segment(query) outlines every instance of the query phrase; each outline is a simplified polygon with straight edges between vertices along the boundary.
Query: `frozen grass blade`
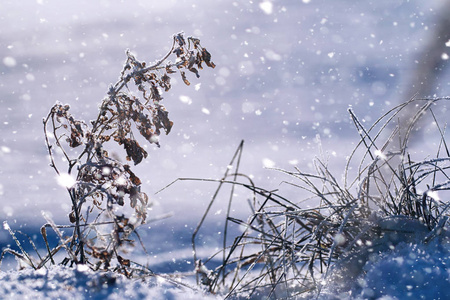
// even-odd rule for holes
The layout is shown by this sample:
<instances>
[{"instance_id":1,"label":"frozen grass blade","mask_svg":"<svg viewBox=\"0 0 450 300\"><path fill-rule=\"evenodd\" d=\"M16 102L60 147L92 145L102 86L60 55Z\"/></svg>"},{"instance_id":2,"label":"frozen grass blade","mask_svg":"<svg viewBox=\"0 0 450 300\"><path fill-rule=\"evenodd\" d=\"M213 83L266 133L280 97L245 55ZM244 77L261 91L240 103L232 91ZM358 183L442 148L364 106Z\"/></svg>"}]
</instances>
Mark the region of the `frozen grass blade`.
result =
<instances>
[{"instance_id":1,"label":"frozen grass blade","mask_svg":"<svg viewBox=\"0 0 450 300\"><path fill-rule=\"evenodd\" d=\"M4 230L5 228L9 233L13 239L20 250L21 254L11 249L5 249L2 253L0 260L0 264L3 258L5 253L9 253L14 255L29 265L34 269L36 269L36 267L32 259L26 251L25 251L20 242L17 238L14 231L10 228L9 224L5 221L3 223Z\"/></svg>"}]
</instances>

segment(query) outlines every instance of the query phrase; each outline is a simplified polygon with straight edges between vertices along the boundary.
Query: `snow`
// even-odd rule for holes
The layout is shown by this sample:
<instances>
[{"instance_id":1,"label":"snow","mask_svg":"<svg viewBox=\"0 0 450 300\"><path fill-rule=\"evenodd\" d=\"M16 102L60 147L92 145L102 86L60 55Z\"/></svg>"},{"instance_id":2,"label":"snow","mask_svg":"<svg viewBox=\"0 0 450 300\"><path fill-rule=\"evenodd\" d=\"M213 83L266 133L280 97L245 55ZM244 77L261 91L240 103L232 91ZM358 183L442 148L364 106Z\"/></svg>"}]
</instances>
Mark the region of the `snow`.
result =
<instances>
[{"instance_id":1,"label":"snow","mask_svg":"<svg viewBox=\"0 0 450 300\"><path fill-rule=\"evenodd\" d=\"M367 264L364 269L366 276L360 279L354 289L354 295L358 295L362 298L377 298L389 296L395 299L409 298L424 299L448 299L450 296L450 291L448 287L450 276L448 268L450 261L450 257L449 248L445 249L442 245L434 243L430 245L400 244L395 250L388 254L383 254L374 261Z\"/></svg>"},{"instance_id":2,"label":"snow","mask_svg":"<svg viewBox=\"0 0 450 300\"><path fill-rule=\"evenodd\" d=\"M269 1L264 1L259 4L260 9L263 10L264 13L269 15L272 14L273 8L273 4Z\"/></svg>"},{"instance_id":3,"label":"snow","mask_svg":"<svg viewBox=\"0 0 450 300\"><path fill-rule=\"evenodd\" d=\"M346 288L351 292L340 292L340 288L333 284L333 276L326 284L319 299L392 299L449 299L450 295L449 282L450 284L450 270L447 268L450 263L450 246L449 241L444 243L436 241L428 244L418 243L407 243L403 242L399 244L392 250L384 252L378 255L374 255L363 267L364 276L360 276L348 283Z\"/></svg>"},{"instance_id":4,"label":"snow","mask_svg":"<svg viewBox=\"0 0 450 300\"><path fill-rule=\"evenodd\" d=\"M4 65L11 68L15 67L17 63L15 58L10 56L6 56L8 57L4 57L3 60Z\"/></svg>"},{"instance_id":5,"label":"snow","mask_svg":"<svg viewBox=\"0 0 450 300\"><path fill-rule=\"evenodd\" d=\"M189 105L192 104L192 100L189 96L181 95L180 94L179 98L181 102Z\"/></svg>"},{"instance_id":6,"label":"snow","mask_svg":"<svg viewBox=\"0 0 450 300\"><path fill-rule=\"evenodd\" d=\"M84 266L80 265L74 268L62 266L51 266L47 269L34 270L30 268L26 269L0 272L0 298L5 299L121 299L223 299L223 295L212 295L198 288L193 282L182 277L171 278L162 276L146 277L142 279L129 279L122 275L112 272L95 272ZM342 285L335 285L339 280L332 277L324 284L319 297L310 294L303 299L309 299L313 298L322 300L379 299L387 300L414 299L449 299L450 295L449 283L450 279L450 273L447 267L450 263L450 241L434 240L428 244L400 242L394 249L372 256L363 267L364 274L351 281L346 282L346 291L342 293Z\"/></svg>"},{"instance_id":7,"label":"snow","mask_svg":"<svg viewBox=\"0 0 450 300\"><path fill-rule=\"evenodd\" d=\"M53 266L47 269L42 269L35 271L31 269L26 269L19 271L9 271L0 273L0 298L5 299L100 299L193 299L219 299L218 297L207 294L195 287L190 285L184 286L173 283L169 280L159 277L150 278L145 281L138 279L129 279L119 274L111 272L94 272L82 266L76 268L72 268L61 266Z\"/></svg>"},{"instance_id":8,"label":"snow","mask_svg":"<svg viewBox=\"0 0 450 300\"><path fill-rule=\"evenodd\" d=\"M66 188L70 188L74 186L76 184L76 180L70 175L66 173L62 173L57 176L57 181L59 185Z\"/></svg>"}]
</instances>

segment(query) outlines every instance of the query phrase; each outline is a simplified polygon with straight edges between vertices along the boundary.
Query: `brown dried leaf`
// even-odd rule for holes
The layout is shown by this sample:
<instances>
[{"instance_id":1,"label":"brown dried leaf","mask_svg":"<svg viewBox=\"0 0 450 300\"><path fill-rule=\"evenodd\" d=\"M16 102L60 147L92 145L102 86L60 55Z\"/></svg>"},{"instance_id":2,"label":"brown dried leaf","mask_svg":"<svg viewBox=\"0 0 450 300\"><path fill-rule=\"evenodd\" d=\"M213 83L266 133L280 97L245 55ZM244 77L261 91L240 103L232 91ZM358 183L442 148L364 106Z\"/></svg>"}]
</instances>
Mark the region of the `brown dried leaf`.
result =
<instances>
[{"instance_id":1,"label":"brown dried leaf","mask_svg":"<svg viewBox=\"0 0 450 300\"><path fill-rule=\"evenodd\" d=\"M80 146L82 144L81 140L81 136L79 132L78 132L72 128L71 132L71 136L66 140L69 142L69 146L73 148Z\"/></svg>"},{"instance_id":2,"label":"brown dried leaf","mask_svg":"<svg viewBox=\"0 0 450 300\"><path fill-rule=\"evenodd\" d=\"M194 49L195 49L199 48L197 47L200 46L200 40L198 38L190 37L189 40L192 41L193 45L194 45Z\"/></svg>"},{"instance_id":3,"label":"brown dried leaf","mask_svg":"<svg viewBox=\"0 0 450 300\"><path fill-rule=\"evenodd\" d=\"M133 139L126 138L121 140L127 153L127 156L132 159L135 165L139 164L142 160L142 159L147 157L148 153L141 147L137 141Z\"/></svg>"},{"instance_id":4,"label":"brown dried leaf","mask_svg":"<svg viewBox=\"0 0 450 300\"><path fill-rule=\"evenodd\" d=\"M72 209L72 211L69 215L69 219L71 223L75 223L76 221L75 213Z\"/></svg>"},{"instance_id":5,"label":"brown dried leaf","mask_svg":"<svg viewBox=\"0 0 450 300\"><path fill-rule=\"evenodd\" d=\"M130 261L129 259L125 259L119 255L117 255L118 263L119 261L120 265L127 267L131 266L130 265Z\"/></svg>"},{"instance_id":6,"label":"brown dried leaf","mask_svg":"<svg viewBox=\"0 0 450 300\"><path fill-rule=\"evenodd\" d=\"M191 53L191 54L187 63L187 69L189 69L193 67L196 61L196 58L192 50Z\"/></svg>"},{"instance_id":7,"label":"brown dried leaf","mask_svg":"<svg viewBox=\"0 0 450 300\"><path fill-rule=\"evenodd\" d=\"M196 62L198 69L203 69L202 65L202 61L203 61L201 56L199 51L198 53L197 51L196 58Z\"/></svg>"},{"instance_id":8,"label":"brown dried leaf","mask_svg":"<svg viewBox=\"0 0 450 300\"><path fill-rule=\"evenodd\" d=\"M166 73L161 77L160 86L164 88L166 92L170 90L171 86L170 79L171 79Z\"/></svg>"},{"instance_id":9,"label":"brown dried leaf","mask_svg":"<svg viewBox=\"0 0 450 300\"><path fill-rule=\"evenodd\" d=\"M175 49L174 48L173 53L175 53L177 57L179 57L183 55L184 54L184 50L181 48L179 47Z\"/></svg>"},{"instance_id":10,"label":"brown dried leaf","mask_svg":"<svg viewBox=\"0 0 450 300\"><path fill-rule=\"evenodd\" d=\"M211 55L204 47L202 50L202 58L203 60L207 65L208 66L212 68L215 68L215 64L212 62L211 61Z\"/></svg>"},{"instance_id":11,"label":"brown dried leaf","mask_svg":"<svg viewBox=\"0 0 450 300\"><path fill-rule=\"evenodd\" d=\"M141 184L141 180L133 173L135 172L132 172L129 166L130 165L124 165L124 167L125 171L129 174L130 178L130 180L133 184L137 186Z\"/></svg>"},{"instance_id":12,"label":"brown dried leaf","mask_svg":"<svg viewBox=\"0 0 450 300\"><path fill-rule=\"evenodd\" d=\"M154 83L152 82L151 86L152 98L153 100L160 101L164 98L161 97L161 95L158 89Z\"/></svg>"},{"instance_id":13,"label":"brown dried leaf","mask_svg":"<svg viewBox=\"0 0 450 300\"><path fill-rule=\"evenodd\" d=\"M178 35L177 33L176 40L181 48L182 47L186 44L186 43L182 33L179 33Z\"/></svg>"},{"instance_id":14,"label":"brown dried leaf","mask_svg":"<svg viewBox=\"0 0 450 300\"><path fill-rule=\"evenodd\" d=\"M135 208L137 203L138 197L139 199L140 188L136 186L134 186L129 190L130 198L130 206L133 208Z\"/></svg>"},{"instance_id":15,"label":"brown dried leaf","mask_svg":"<svg viewBox=\"0 0 450 300\"><path fill-rule=\"evenodd\" d=\"M170 74L176 73L176 71L174 71L168 66L166 66L166 71L169 75Z\"/></svg>"},{"instance_id":16,"label":"brown dried leaf","mask_svg":"<svg viewBox=\"0 0 450 300\"><path fill-rule=\"evenodd\" d=\"M168 117L168 113L162 105L161 105L157 107L158 114L158 118L161 123L162 121L163 128L165 129L166 135L169 134L173 125L173 123Z\"/></svg>"},{"instance_id":17,"label":"brown dried leaf","mask_svg":"<svg viewBox=\"0 0 450 300\"><path fill-rule=\"evenodd\" d=\"M189 86L190 84L191 83L187 80L186 75L184 71L180 71L181 76L183 81L184 81L185 84Z\"/></svg>"},{"instance_id":18,"label":"brown dried leaf","mask_svg":"<svg viewBox=\"0 0 450 300\"><path fill-rule=\"evenodd\" d=\"M193 67L188 69L190 70L188 71L190 71L196 74L196 77L199 78L200 76L197 69Z\"/></svg>"}]
</instances>

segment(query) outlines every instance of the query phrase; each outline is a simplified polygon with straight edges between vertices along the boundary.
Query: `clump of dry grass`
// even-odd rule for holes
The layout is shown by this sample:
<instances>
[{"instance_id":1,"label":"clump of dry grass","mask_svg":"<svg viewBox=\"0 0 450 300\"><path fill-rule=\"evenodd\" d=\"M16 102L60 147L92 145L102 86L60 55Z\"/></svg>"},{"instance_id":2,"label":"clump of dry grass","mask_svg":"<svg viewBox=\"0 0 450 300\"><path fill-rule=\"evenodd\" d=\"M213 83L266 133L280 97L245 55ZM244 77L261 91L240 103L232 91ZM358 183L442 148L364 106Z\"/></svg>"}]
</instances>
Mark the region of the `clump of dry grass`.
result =
<instances>
[{"instance_id":1,"label":"clump of dry grass","mask_svg":"<svg viewBox=\"0 0 450 300\"><path fill-rule=\"evenodd\" d=\"M279 170L295 179L297 183L291 183L307 194L308 203L316 203L314 207L304 208L299 204L283 197L276 192L257 187L240 173L239 167L243 143L239 147L225 174L218 182L218 187L201 221L193 234L192 242L198 280L212 292L226 294L225 298L257 298L262 296L274 299L318 295L324 282L333 276L333 281L345 292L346 282L360 275L363 266L371 256L394 248L400 242L426 243L447 236L446 222L449 215L449 203L443 195L450 187L448 169L450 165L450 155L444 135L446 130L438 121L433 111L437 105L450 98L413 99L390 110L377 120L372 127L366 129L352 110L348 111L360 137L360 141L350 155L343 182L337 180L324 162L319 159L315 161L316 174L306 173L297 168L293 171ZM224 227L223 248L209 258L202 261L196 256L197 236L209 214L212 206L225 184L231 187ZM438 131L437 153L422 161L413 161L408 151L409 139L418 121L423 117L429 118ZM245 188L253 194L248 202L252 212L247 220L234 217L231 208L236 188ZM406 106L417 106L417 114L410 120L408 129L395 126ZM244 228L243 233L233 238L227 235L234 224ZM348 181L349 172L356 159L361 161L357 164L357 177L352 181ZM213 266L216 260L221 260L218 267Z\"/></svg>"}]
</instances>

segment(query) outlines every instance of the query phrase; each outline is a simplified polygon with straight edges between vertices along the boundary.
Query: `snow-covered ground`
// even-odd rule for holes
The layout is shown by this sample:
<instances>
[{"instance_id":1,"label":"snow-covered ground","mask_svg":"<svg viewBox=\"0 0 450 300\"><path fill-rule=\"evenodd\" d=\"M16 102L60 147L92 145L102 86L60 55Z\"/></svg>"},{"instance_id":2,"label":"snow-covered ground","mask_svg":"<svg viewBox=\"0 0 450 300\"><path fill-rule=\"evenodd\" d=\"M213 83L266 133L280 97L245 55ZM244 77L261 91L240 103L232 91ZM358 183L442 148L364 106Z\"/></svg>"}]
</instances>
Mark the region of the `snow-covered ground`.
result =
<instances>
[{"instance_id":1,"label":"snow-covered ground","mask_svg":"<svg viewBox=\"0 0 450 300\"><path fill-rule=\"evenodd\" d=\"M0 273L0 294L3 299L116 299L220 299L218 297L205 293L193 285L188 285L185 283L177 284L175 279L153 278L144 282L138 279L134 280L130 280L123 276L112 272L104 273L94 272L82 265L75 268L56 266L46 269L42 269L35 271L28 269L20 272L12 271Z\"/></svg>"},{"instance_id":2,"label":"snow-covered ground","mask_svg":"<svg viewBox=\"0 0 450 300\"><path fill-rule=\"evenodd\" d=\"M2 299L222 299L221 295L212 295L203 291L191 282L181 278L170 280L160 277L148 278L144 281L139 279L130 280L121 275L109 272L105 273L92 271L82 266L71 268L60 266L53 266L48 269L41 269L37 271L30 269L19 271L10 270L0 273L0 294ZM305 299L339 300L352 299L379 299L388 300L411 299L448 299L450 295L449 283L450 277L448 266L450 262L450 249L449 244L433 243L426 245L409 244L403 243L397 246L395 250L375 257L365 265L364 270L367 274L346 285L350 292L341 292L333 283L332 278L325 284L319 298L314 295L308 295Z\"/></svg>"},{"instance_id":3,"label":"snow-covered ground","mask_svg":"<svg viewBox=\"0 0 450 300\"><path fill-rule=\"evenodd\" d=\"M429 243L424 243L419 239L409 242L401 242L390 250L381 252L381 254L373 253L358 275L353 278L351 274L339 271L341 263L337 263L335 272L325 281L320 299L437 299L448 299L450 295L448 285L450 278L450 272L448 267L450 250L450 239L440 237Z\"/></svg>"},{"instance_id":4,"label":"snow-covered ground","mask_svg":"<svg viewBox=\"0 0 450 300\"><path fill-rule=\"evenodd\" d=\"M70 206L65 190L58 185L53 171L49 166L43 139L42 119L56 100L71 104L74 115L87 120L95 117L98 103L105 95L108 85L117 81L128 48L142 60L153 61L162 57L169 48L172 34L183 31L187 34L200 37L203 44L211 53L217 69L203 69L200 79L190 78L193 86L187 87L179 80L165 97L165 104L175 125L170 135L161 138L161 149L148 147L149 159L135 170L154 204L149 214L150 218L171 212L174 217L148 224L142 234L151 257L150 265L165 264L164 269L171 271L191 269L190 237L215 189L215 185L199 182L179 182L160 193L154 194L178 177L220 178L240 141L245 140L241 171L252 176L257 184L268 189L278 189L293 201L304 199L300 191L279 183L287 177L263 167L314 169L311 162L321 146L329 157L329 168L339 174L343 171L346 157L359 139L345 111L350 106L369 126L381 113L416 93L408 84L415 60L435 27L442 1L398 0L362 1L344 0L226 1L187 0L145 1L75 1L37 0L13 1L5 0L0 2L0 134L0 220L6 220L12 228L38 236L44 209L58 224L66 224ZM87 272L85 279L75 280L69 275L80 271L54 268L47 272L2 273L2 291L8 292L8 284L18 280L15 292L36 286L36 293L50 292L58 284L48 278L68 278L67 288L59 296L64 297L97 276ZM389 262L398 270L422 267L422 263L408 264L407 255L422 250L419 246L408 251L406 246L373 266L366 283L378 285L377 271L389 270ZM214 207L217 216L208 220L207 249L220 244L214 238L221 229L226 198ZM450 96L448 69L436 84L437 96ZM115 281L119 290L139 293L145 285L132 290L121 278ZM0 246L14 245L8 233L3 230L0 234ZM448 252L437 252L436 256L422 259L433 264ZM448 270L442 266L439 277L448 282ZM237 203L236 215L249 213ZM426 148L416 154L422 159L429 155ZM3 263L3 272L14 267L14 263ZM404 257L403 268L399 268L397 257ZM248 195L240 194L243 202ZM143 295L151 295L152 291L145 291Z\"/></svg>"}]
</instances>

